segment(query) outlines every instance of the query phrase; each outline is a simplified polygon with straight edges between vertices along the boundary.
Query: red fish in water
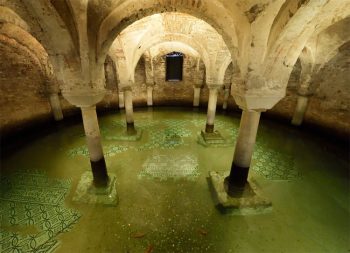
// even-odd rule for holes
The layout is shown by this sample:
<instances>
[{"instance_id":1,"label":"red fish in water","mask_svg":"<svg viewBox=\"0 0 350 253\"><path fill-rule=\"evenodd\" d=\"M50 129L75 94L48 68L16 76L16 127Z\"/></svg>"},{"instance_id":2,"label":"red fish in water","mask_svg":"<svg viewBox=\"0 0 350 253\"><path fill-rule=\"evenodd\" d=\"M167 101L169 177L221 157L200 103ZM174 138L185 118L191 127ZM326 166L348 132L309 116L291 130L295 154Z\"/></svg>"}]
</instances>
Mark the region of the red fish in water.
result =
<instances>
[{"instance_id":1,"label":"red fish in water","mask_svg":"<svg viewBox=\"0 0 350 253\"><path fill-rule=\"evenodd\" d=\"M144 252L147 253L152 253L154 248L153 245L149 245L146 251Z\"/></svg>"},{"instance_id":2,"label":"red fish in water","mask_svg":"<svg viewBox=\"0 0 350 253\"><path fill-rule=\"evenodd\" d=\"M146 234L141 232L138 232L131 234L132 239L133 238L138 238L136 239L143 238Z\"/></svg>"},{"instance_id":3,"label":"red fish in water","mask_svg":"<svg viewBox=\"0 0 350 253\"><path fill-rule=\"evenodd\" d=\"M201 229L198 230L198 231L202 236L206 236L208 234L208 230L207 232L206 230L201 228Z\"/></svg>"}]
</instances>

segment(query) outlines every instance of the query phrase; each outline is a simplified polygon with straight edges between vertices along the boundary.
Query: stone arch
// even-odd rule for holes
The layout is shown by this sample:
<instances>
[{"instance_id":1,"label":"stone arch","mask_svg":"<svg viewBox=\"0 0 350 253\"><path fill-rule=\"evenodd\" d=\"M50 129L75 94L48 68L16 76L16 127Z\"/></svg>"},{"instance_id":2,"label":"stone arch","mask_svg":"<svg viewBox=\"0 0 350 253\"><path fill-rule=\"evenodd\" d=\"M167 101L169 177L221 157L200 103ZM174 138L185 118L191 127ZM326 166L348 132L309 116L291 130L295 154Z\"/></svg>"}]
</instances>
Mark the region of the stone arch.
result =
<instances>
[{"instance_id":1,"label":"stone arch","mask_svg":"<svg viewBox=\"0 0 350 253\"><path fill-rule=\"evenodd\" d=\"M305 0L286 0L282 6L280 8L274 20L270 29L268 38L267 43L267 52L268 54L273 45L276 41L279 35L283 30L284 28L293 16L298 10L301 6L304 1L305 3Z\"/></svg>"},{"instance_id":2,"label":"stone arch","mask_svg":"<svg viewBox=\"0 0 350 253\"><path fill-rule=\"evenodd\" d=\"M299 57L302 66L300 80L300 88L299 92L303 94L313 94L317 88L318 84L313 84L313 79L326 64L338 53L338 49L348 41L350 41L350 32L348 28L350 24L350 18L346 18L342 20L337 22L321 32L321 33L314 36L310 40L304 48L301 53Z\"/></svg>"},{"instance_id":3,"label":"stone arch","mask_svg":"<svg viewBox=\"0 0 350 253\"><path fill-rule=\"evenodd\" d=\"M236 6L230 6L230 9L235 13L230 13L226 7L221 3L214 0L173 1L167 0L159 0L161 1L149 0L139 1L129 0L111 11L107 17L101 22L97 37L97 55L103 59L107 53L114 39L122 30L135 21L154 14L166 12L182 12L203 20L212 26L223 38L232 56L239 56L238 50L242 45L249 33L250 29L249 23L247 19ZM240 23L239 27L235 25Z\"/></svg>"},{"instance_id":4,"label":"stone arch","mask_svg":"<svg viewBox=\"0 0 350 253\"><path fill-rule=\"evenodd\" d=\"M305 3L298 10L297 15L293 15L288 21L271 46L267 57L264 62L262 74L267 77L267 80L271 80L272 84L272 87L284 89L287 85L288 79L294 65L306 43L313 35L318 34L325 29L339 20L343 19L350 14L350 3L343 1L313 1L305 2L301 1L300 3ZM337 19L333 18L337 15Z\"/></svg>"},{"instance_id":5,"label":"stone arch","mask_svg":"<svg viewBox=\"0 0 350 253\"><path fill-rule=\"evenodd\" d=\"M44 81L43 86L43 92L50 92L57 91L58 87L57 82L53 81L54 77L53 75L52 66L49 60L48 55L46 51L40 43L30 34L22 28L11 23L4 23L0 28L0 41L8 46L18 50L24 54L26 58L34 64L39 70Z\"/></svg>"},{"instance_id":6,"label":"stone arch","mask_svg":"<svg viewBox=\"0 0 350 253\"><path fill-rule=\"evenodd\" d=\"M193 40L183 35L177 34L176 35L170 34L164 34L164 35L153 37L151 41L150 39L147 44L143 47L143 50L137 51L135 53L133 62L138 62L138 60L143 53L151 47L163 42L176 42L184 44L191 48L199 54L204 63L206 67L207 74L210 68L210 62L209 57L210 57L207 51L200 45Z\"/></svg>"},{"instance_id":7,"label":"stone arch","mask_svg":"<svg viewBox=\"0 0 350 253\"><path fill-rule=\"evenodd\" d=\"M315 71L319 71L329 60L335 56L339 48L347 42L350 41L350 16L335 23L316 36L317 43L315 47Z\"/></svg>"},{"instance_id":8,"label":"stone arch","mask_svg":"<svg viewBox=\"0 0 350 253\"><path fill-rule=\"evenodd\" d=\"M215 84L219 83L218 78L218 73L222 67L224 61L231 61L231 56L221 36L217 33L215 29L205 22L187 14L177 13L170 13L170 15L157 14L143 19L134 23L123 31L117 38L110 48L119 54L124 63L124 68L127 72L128 79L132 81L132 71L142 54L151 47L163 41L179 41L189 45L197 51L201 55L206 67L207 79L207 83ZM207 30L206 35L197 31ZM137 37L133 36L139 31L141 35ZM201 43L205 38L209 38L206 42ZM220 78L223 79L224 71L222 69L222 74ZM178 23L183 24L180 30ZM193 29L195 26L199 30ZM124 54L120 53L124 50Z\"/></svg>"},{"instance_id":9,"label":"stone arch","mask_svg":"<svg viewBox=\"0 0 350 253\"><path fill-rule=\"evenodd\" d=\"M58 5L44 0L38 0L34 1L23 1L23 3L28 10L33 13L39 24L41 29L45 31L40 39L47 53L51 63L55 71L55 75L60 82L62 89L69 89L70 86L75 85L81 85L81 80L84 80L81 70L82 70L79 55L79 50L76 46L68 27L56 8ZM56 38L59 33L60 39Z\"/></svg>"},{"instance_id":10,"label":"stone arch","mask_svg":"<svg viewBox=\"0 0 350 253\"><path fill-rule=\"evenodd\" d=\"M30 31L30 29L27 23L15 12L9 8L8 7L0 6L0 23L10 23L19 27L28 32Z\"/></svg>"},{"instance_id":11,"label":"stone arch","mask_svg":"<svg viewBox=\"0 0 350 253\"><path fill-rule=\"evenodd\" d=\"M223 84L224 83L225 75L227 71L230 66L232 67L232 61L231 57L225 57L225 59L222 64L219 70L218 75L218 82L219 84Z\"/></svg>"}]
</instances>

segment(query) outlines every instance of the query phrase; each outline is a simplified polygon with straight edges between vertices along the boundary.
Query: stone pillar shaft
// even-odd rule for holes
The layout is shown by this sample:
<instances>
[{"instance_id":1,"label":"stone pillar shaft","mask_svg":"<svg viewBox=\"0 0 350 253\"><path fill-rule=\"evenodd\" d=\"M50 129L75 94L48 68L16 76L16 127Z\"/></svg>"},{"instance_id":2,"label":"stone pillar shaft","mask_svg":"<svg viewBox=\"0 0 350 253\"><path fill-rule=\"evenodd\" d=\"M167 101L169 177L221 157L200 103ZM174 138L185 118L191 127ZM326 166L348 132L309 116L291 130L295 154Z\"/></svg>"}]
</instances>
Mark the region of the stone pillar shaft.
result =
<instances>
[{"instance_id":1,"label":"stone pillar shaft","mask_svg":"<svg viewBox=\"0 0 350 253\"><path fill-rule=\"evenodd\" d=\"M147 86L147 106L153 106L153 87L151 86Z\"/></svg>"},{"instance_id":2,"label":"stone pillar shaft","mask_svg":"<svg viewBox=\"0 0 350 253\"><path fill-rule=\"evenodd\" d=\"M243 110L241 118L239 132L236 143L232 165L230 174L228 178L229 186L238 187L244 187L247 181L249 169L251 162L252 157L255 144L258 127L261 113L256 111Z\"/></svg>"},{"instance_id":3,"label":"stone pillar shaft","mask_svg":"<svg viewBox=\"0 0 350 253\"><path fill-rule=\"evenodd\" d=\"M294 113L291 123L294 125L298 126L302 124L303 119L307 109L308 103L308 97L300 95L298 95L297 104Z\"/></svg>"},{"instance_id":4,"label":"stone pillar shaft","mask_svg":"<svg viewBox=\"0 0 350 253\"><path fill-rule=\"evenodd\" d=\"M86 139L88 149L90 157L91 166L93 175L93 182L96 187L102 187L108 185L108 177L107 170L104 157L103 152L99 127L95 106L91 106L87 107L81 107L82 116Z\"/></svg>"},{"instance_id":5,"label":"stone pillar shaft","mask_svg":"<svg viewBox=\"0 0 350 253\"><path fill-rule=\"evenodd\" d=\"M228 101L230 93L230 89L229 88L225 88L224 93L223 109L226 110L228 105Z\"/></svg>"},{"instance_id":6,"label":"stone pillar shaft","mask_svg":"<svg viewBox=\"0 0 350 253\"><path fill-rule=\"evenodd\" d=\"M124 95L122 91L120 91L118 92L119 104L119 108L124 108Z\"/></svg>"},{"instance_id":7,"label":"stone pillar shaft","mask_svg":"<svg viewBox=\"0 0 350 253\"><path fill-rule=\"evenodd\" d=\"M125 108L126 114L126 119L127 123L132 123L134 122L133 113L133 106L132 95L132 91L130 90L125 90L124 93Z\"/></svg>"},{"instance_id":8,"label":"stone pillar shaft","mask_svg":"<svg viewBox=\"0 0 350 253\"><path fill-rule=\"evenodd\" d=\"M61 106L59 97L57 93L54 93L49 95L49 101L53 115L54 119L57 121L59 121L63 119L63 115Z\"/></svg>"},{"instance_id":9,"label":"stone pillar shaft","mask_svg":"<svg viewBox=\"0 0 350 253\"><path fill-rule=\"evenodd\" d=\"M200 103L200 98L201 88L195 87L194 88L194 94L193 105L194 107L198 107Z\"/></svg>"},{"instance_id":10,"label":"stone pillar shaft","mask_svg":"<svg viewBox=\"0 0 350 253\"><path fill-rule=\"evenodd\" d=\"M130 89L125 89L124 92L125 109L126 117L127 129L127 133L132 135L136 133L135 127L134 126L133 107L132 94L132 90Z\"/></svg>"},{"instance_id":11,"label":"stone pillar shaft","mask_svg":"<svg viewBox=\"0 0 350 253\"><path fill-rule=\"evenodd\" d=\"M216 88L209 88L209 98L208 103L207 118L206 129L206 133L212 133L214 130L214 123L216 111L217 99L218 93L218 89Z\"/></svg>"}]
</instances>

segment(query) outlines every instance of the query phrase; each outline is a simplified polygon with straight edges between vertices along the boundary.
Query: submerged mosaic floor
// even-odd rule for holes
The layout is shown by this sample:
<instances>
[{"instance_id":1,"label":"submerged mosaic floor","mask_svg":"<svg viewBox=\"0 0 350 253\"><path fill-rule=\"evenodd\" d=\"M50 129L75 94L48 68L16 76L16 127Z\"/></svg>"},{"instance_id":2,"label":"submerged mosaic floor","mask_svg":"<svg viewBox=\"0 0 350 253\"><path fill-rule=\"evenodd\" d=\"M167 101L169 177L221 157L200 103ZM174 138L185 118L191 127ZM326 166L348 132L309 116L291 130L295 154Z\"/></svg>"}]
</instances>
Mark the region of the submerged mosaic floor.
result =
<instances>
[{"instance_id":1,"label":"submerged mosaic floor","mask_svg":"<svg viewBox=\"0 0 350 253\"><path fill-rule=\"evenodd\" d=\"M70 188L71 180L65 180L51 179L41 172L30 170L22 170L12 174L8 177L2 177L0 181L0 224L1 222L0 237L0 253L25 252L51 252L58 247L59 241L55 238L58 234L68 232L81 216L78 212L65 207L64 202L65 197ZM25 234L19 232L27 229L31 232Z\"/></svg>"},{"instance_id":2,"label":"submerged mosaic floor","mask_svg":"<svg viewBox=\"0 0 350 253\"><path fill-rule=\"evenodd\" d=\"M278 252L282 249L287 252L346 252L348 248L348 217L347 196L348 184L347 163L339 159L310 137L293 128L262 119L258 134L251 170L254 180L264 193L273 202L273 212L264 214L243 216L224 216L216 209L207 180L209 171L227 172L231 164L239 123L239 115L217 115L215 129L234 143L226 147L205 147L197 142L197 136L205 125L206 113L178 108L156 108L153 112L148 110L135 111L135 126L144 132L140 141L108 140L108 136L118 135L125 131L124 113L99 116L104 150L108 171L112 175L116 175L117 189L119 201L117 206L109 207L79 203L72 200L82 176L90 167L82 123L69 125L35 140L2 157L1 176L14 183L12 187L1 181L0 213L1 217L0 252L35 252L134 253L142 252L155 253L229 253ZM33 170L20 171L15 168L37 168L48 174Z\"/></svg>"},{"instance_id":3,"label":"submerged mosaic floor","mask_svg":"<svg viewBox=\"0 0 350 253\"><path fill-rule=\"evenodd\" d=\"M141 143L130 143L119 141L112 141L113 133L118 134L117 131L125 128L125 122L122 120L114 120L111 126L105 126L101 127L101 134L104 139L109 140L104 142L104 152L106 157L111 157L124 152L131 151L160 150L167 150L189 146L194 143L194 140L205 124L205 119L171 119L159 120L139 119L136 123L137 128L142 129L146 136L143 137L144 141ZM293 157L271 148L267 144L262 141L257 141L253 158L252 169L270 180L293 180L301 177L301 174L295 169ZM215 122L215 127L225 134L225 138L228 142L223 145L218 145L218 147L234 147L235 140L238 134L238 127L230 122L217 119ZM163 170L143 172L149 176L153 173L155 178L169 178L180 177L179 170L175 169L177 175L164 167L159 156L149 158L149 160L153 159L155 164ZM85 145L68 150L68 156L72 158L79 156L83 156L88 157L88 151ZM183 177L186 178L190 174L187 170L183 170ZM189 168L193 167L190 163L182 166ZM78 136L84 137L83 133ZM163 160L170 159L164 157ZM193 176L188 178L192 180ZM179 158L180 163L183 161ZM208 148L215 148L214 146Z\"/></svg>"},{"instance_id":4,"label":"submerged mosaic floor","mask_svg":"<svg viewBox=\"0 0 350 253\"><path fill-rule=\"evenodd\" d=\"M161 180L174 179L178 179L185 178L189 180L197 178L200 174L198 166L198 159L193 155L176 155L171 157L164 155L156 155L148 158L143 165L143 169L138 176L140 179L145 178L157 179Z\"/></svg>"},{"instance_id":5,"label":"submerged mosaic floor","mask_svg":"<svg viewBox=\"0 0 350 253\"><path fill-rule=\"evenodd\" d=\"M276 150L272 149L265 145L261 143L257 142L253 155L253 163L252 167L254 170L268 179L273 180L291 180L300 178L301 174L294 165L294 158L290 155L284 154Z\"/></svg>"}]
</instances>

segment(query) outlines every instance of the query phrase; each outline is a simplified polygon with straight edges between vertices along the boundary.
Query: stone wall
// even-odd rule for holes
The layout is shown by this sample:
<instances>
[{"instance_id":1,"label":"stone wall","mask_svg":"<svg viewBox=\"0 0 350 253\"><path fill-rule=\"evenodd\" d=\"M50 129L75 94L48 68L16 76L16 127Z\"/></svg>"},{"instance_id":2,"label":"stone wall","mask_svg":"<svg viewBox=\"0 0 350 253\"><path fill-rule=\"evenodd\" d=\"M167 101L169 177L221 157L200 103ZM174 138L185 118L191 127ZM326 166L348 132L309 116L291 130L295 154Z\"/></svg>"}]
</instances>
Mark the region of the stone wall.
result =
<instances>
[{"instance_id":1,"label":"stone wall","mask_svg":"<svg viewBox=\"0 0 350 253\"><path fill-rule=\"evenodd\" d=\"M1 110L0 117L2 135L16 131L33 123L53 120L43 86L43 79L38 68L25 58L18 52L5 48L2 44L2 59L6 64L0 64L1 98L0 102ZM350 121L349 112L350 108L349 69L349 48L343 48L322 70L317 78L320 82L320 86L315 95L311 98L308 110L305 117L304 123L320 126L344 138L349 135L350 127ZM154 59L155 77L156 85L154 91L154 106L169 105L181 105L192 106L193 92L193 85L191 74L194 70L195 60L190 57L185 57L184 64L184 81L174 83L165 81L165 60L160 56ZM273 109L263 114L281 117L288 120L292 118L297 98L297 83L300 70L296 69L291 76L286 97L279 102ZM134 103L135 107L146 106L145 62L142 58L136 67L135 84L133 89ZM118 94L116 89L110 89L105 98L98 106L99 109L118 111ZM65 116L73 114L79 114L79 110L68 103L65 99L61 97L62 106ZM208 100L208 89L204 84L201 94L201 106L205 108ZM229 111L238 109L231 96L229 102ZM222 108L223 92L219 92L218 109ZM204 66L201 66L203 73L204 79ZM230 79L225 76L225 80Z\"/></svg>"},{"instance_id":2,"label":"stone wall","mask_svg":"<svg viewBox=\"0 0 350 253\"><path fill-rule=\"evenodd\" d=\"M40 69L29 60L19 48L11 46L3 41L0 41L1 60L0 69L0 92L1 96L0 103L0 111L1 133L4 134L11 130L18 130L13 128L14 126L18 127L34 119L38 119L44 115L49 114L50 108L47 100L44 94L44 81Z\"/></svg>"},{"instance_id":3,"label":"stone wall","mask_svg":"<svg viewBox=\"0 0 350 253\"><path fill-rule=\"evenodd\" d=\"M317 126L335 134L347 140L350 135L350 59L350 50L349 43L348 43L340 48L338 53L326 64L314 78L312 82L317 82L319 86L315 94L310 97L308 107L302 124ZM268 112L268 114L290 119L292 118L297 101L297 91L300 72L300 65L296 64L289 81L286 97L283 99Z\"/></svg>"}]
</instances>

